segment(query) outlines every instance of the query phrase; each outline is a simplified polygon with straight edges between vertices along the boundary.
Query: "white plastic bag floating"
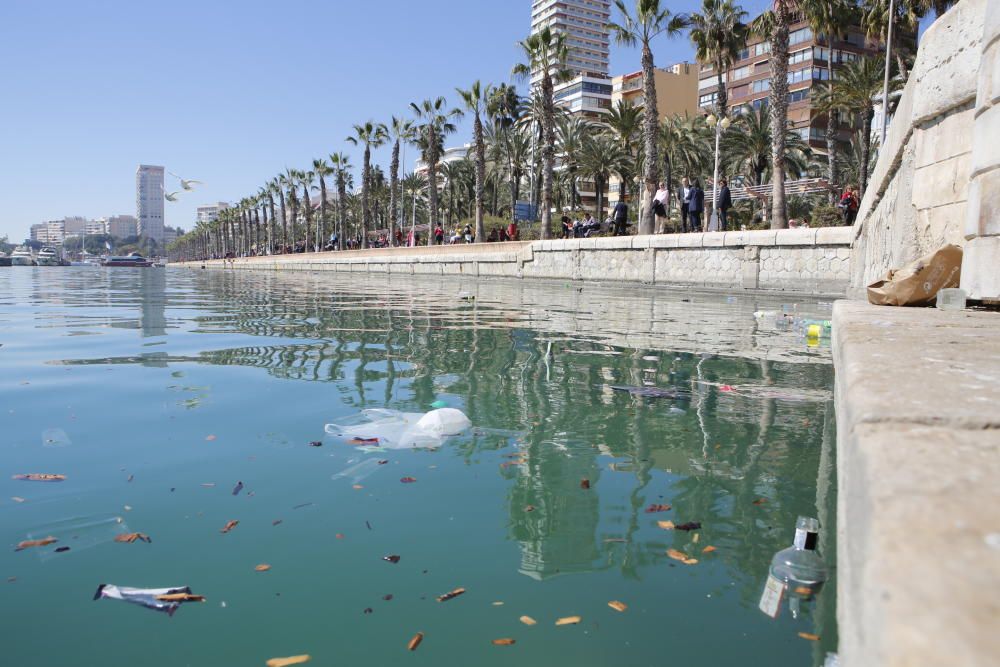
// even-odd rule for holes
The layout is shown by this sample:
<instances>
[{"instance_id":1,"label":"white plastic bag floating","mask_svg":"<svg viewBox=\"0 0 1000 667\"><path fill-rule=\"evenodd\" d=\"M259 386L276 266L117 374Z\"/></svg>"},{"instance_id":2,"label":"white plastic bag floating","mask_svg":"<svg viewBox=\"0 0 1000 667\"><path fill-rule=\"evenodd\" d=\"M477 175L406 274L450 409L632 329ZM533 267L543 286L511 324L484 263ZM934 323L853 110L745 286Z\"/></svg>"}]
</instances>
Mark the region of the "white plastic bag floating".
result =
<instances>
[{"instance_id":1,"label":"white plastic bag floating","mask_svg":"<svg viewBox=\"0 0 1000 667\"><path fill-rule=\"evenodd\" d=\"M135 604L158 611L165 612L171 617L183 602L204 602L204 596L192 595L190 587L156 588L142 588L121 587L111 584L100 584L94 596L95 601L103 598L119 600Z\"/></svg>"},{"instance_id":2,"label":"white plastic bag floating","mask_svg":"<svg viewBox=\"0 0 1000 667\"><path fill-rule=\"evenodd\" d=\"M407 449L440 446L448 437L458 435L471 427L471 423L464 413L454 408L441 408L425 413L407 413L393 410L381 409L363 410L362 415L369 420L363 423L347 425L329 424L325 426L326 433L347 439L351 444L362 445L375 445L387 449Z\"/></svg>"}]
</instances>

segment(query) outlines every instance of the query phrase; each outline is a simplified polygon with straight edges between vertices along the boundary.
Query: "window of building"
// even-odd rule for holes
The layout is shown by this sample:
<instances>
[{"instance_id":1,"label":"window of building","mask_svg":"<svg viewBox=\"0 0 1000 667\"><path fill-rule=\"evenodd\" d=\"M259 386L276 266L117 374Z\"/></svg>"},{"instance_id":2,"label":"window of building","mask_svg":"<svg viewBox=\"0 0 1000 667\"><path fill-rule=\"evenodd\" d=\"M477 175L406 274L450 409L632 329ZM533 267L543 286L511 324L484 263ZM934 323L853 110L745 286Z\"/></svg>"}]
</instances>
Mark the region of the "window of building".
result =
<instances>
[{"instance_id":1,"label":"window of building","mask_svg":"<svg viewBox=\"0 0 1000 667\"><path fill-rule=\"evenodd\" d=\"M748 58L750 54L750 52L748 48L743 48L739 53L737 57L737 60L743 60Z\"/></svg>"},{"instance_id":2,"label":"window of building","mask_svg":"<svg viewBox=\"0 0 1000 667\"><path fill-rule=\"evenodd\" d=\"M806 67L802 69L788 72L787 81L789 85L811 80L813 68Z\"/></svg>"},{"instance_id":3,"label":"window of building","mask_svg":"<svg viewBox=\"0 0 1000 667\"><path fill-rule=\"evenodd\" d=\"M811 58L811 53L809 49L803 49L805 50L796 51L789 54L789 65L795 64L807 61Z\"/></svg>"},{"instance_id":4,"label":"window of building","mask_svg":"<svg viewBox=\"0 0 1000 667\"><path fill-rule=\"evenodd\" d=\"M770 79L764 79L762 80L754 81L751 85L751 89L752 93L758 93L765 92L770 90Z\"/></svg>"},{"instance_id":5,"label":"window of building","mask_svg":"<svg viewBox=\"0 0 1000 667\"><path fill-rule=\"evenodd\" d=\"M823 68L812 68L812 78L815 80L829 80L829 69Z\"/></svg>"},{"instance_id":6,"label":"window of building","mask_svg":"<svg viewBox=\"0 0 1000 667\"><path fill-rule=\"evenodd\" d=\"M763 42L758 44L754 45L753 50L755 56L758 56L770 53L770 42Z\"/></svg>"},{"instance_id":7,"label":"window of building","mask_svg":"<svg viewBox=\"0 0 1000 667\"><path fill-rule=\"evenodd\" d=\"M749 92L749 85L741 85L743 86L738 86L731 89L730 97L734 99L738 99L747 96Z\"/></svg>"},{"instance_id":8,"label":"window of building","mask_svg":"<svg viewBox=\"0 0 1000 667\"><path fill-rule=\"evenodd\" d=\"M737 68L731 71L730 77L730 81L735 81L740 80L746 78L750 76L750 66L745 66L743 67Z\"/></svg>"},{"instance_id":9,"label":"window of building","mask_svg":"<svg viewBox=\"0 0 1000 667\"><path fill-rule=\"evenodd\" d=\"M701 107L710 105L715 104L717 97L717 92L713 92L708 94L704 94L699 97L699 105Z\"/></svg>"},{"instance_id":10,"label":"window of building","mask_svg":"<svg viewBox=\"0 0 1000 667\"><path fill-rule=\"evenodd\" d=\"M789 45L796 45L810 40L813 36L811 29L806 27L789 33Z\"/></svg>"},{"instance_id":11,"label":"window of building","mask_svg":"<svg viewBox=\"0 0 1000 667\"><path fill-rule=\"evenodd\" d=\"M789 104L807 99L809 95L808 88L788 93L787 99Z\"/></svg>"}]
</instances>

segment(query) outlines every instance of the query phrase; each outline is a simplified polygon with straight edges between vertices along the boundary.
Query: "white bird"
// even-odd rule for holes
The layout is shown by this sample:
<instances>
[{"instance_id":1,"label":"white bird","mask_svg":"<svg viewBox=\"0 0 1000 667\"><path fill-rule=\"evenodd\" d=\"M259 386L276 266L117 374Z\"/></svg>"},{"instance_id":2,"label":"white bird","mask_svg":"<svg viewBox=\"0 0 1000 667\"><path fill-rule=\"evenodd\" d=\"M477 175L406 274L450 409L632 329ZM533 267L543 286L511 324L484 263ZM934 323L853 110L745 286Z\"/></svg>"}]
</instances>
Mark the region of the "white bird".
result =
<instances>
[{"instance_id":1,"label":"white bird","mask_svg":"<svg viewBox=\"0 0 1000 667\"><path fill-rule=\"evenodd\" d=\"M188 191L193 190L193 184L204 184L200 181L191 179L184 179L177 175L171 172L167 172L172 176L178 179L183 190Z\"/></svg>"},{"instance_id":2,"label":"white bird","mask_svg":"<svg viewBox=\"0 0 1000 667\"><path fill-rule=\"evenodd\" d=\"M173 192L169 193L164 190L164 197L166 201L171 202L176 202L178 199L177 195L181 192Z\"/></svg>"}]
</instances>

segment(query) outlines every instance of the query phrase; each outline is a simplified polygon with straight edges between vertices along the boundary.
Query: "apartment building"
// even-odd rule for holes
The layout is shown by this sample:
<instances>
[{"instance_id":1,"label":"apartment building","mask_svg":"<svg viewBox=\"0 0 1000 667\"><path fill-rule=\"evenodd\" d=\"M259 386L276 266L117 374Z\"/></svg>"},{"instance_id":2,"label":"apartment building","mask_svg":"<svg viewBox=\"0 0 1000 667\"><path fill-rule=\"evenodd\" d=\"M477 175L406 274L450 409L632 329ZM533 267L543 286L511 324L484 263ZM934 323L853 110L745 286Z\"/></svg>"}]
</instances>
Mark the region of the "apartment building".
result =
<instances>
[{"instance_id":1,"label":"apartment building","mask_svg":"<svg viewBox=\"0 0 1000 667\"><path fill-rule=\"evenodd\" d=\"M821 152L825 151L826 116L814 108L809 92L819 85L825 85L842 65L863 57L877 55L880 45L868 39L860 26L851 26L846 34L831 40L827 38L818 39L799 13L790 28L789 41L788 96L788 117L790 126L812 147ZM734 63L723 75L731 116L764 106L770 97L771 79L770 46L768 42L759 38L751 38ZM714 66L709 63L701 63L698 86L698 105L703 113L715 112L719 81ZM838 121L838 139L845 142L851 141L852 128L846 117Z\"/></svg>"}]
</instances>

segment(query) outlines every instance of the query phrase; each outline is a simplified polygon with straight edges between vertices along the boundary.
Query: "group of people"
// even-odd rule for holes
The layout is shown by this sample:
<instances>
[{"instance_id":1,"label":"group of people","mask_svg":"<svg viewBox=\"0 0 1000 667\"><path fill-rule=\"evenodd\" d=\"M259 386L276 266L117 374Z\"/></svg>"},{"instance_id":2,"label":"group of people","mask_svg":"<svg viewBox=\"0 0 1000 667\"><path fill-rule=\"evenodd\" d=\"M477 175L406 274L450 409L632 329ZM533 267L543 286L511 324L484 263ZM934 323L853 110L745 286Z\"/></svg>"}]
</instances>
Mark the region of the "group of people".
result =
<instances>
[{"instance_id":1,"label":"group of people","mask_svg":"<svg viewBox=\"0 0 1000 667\"><path fill-rule=\"evenodd\" d=\"M701 232L704 228L703 217L706 209L705 192L699 179L695 178L692 182L685 176L673 196L680 205L680 232ZM733 207L732 196L727 179L720 179L717 206L718 231L726 231L728 223L728 212ZM665 183L661 183L653 199L653 210L658 220L657 228L666 232L666 221L668 217L667 207L670 202L671 194Z\"/></svg>"},{"instance_id":2,"label":"group of people","mask_svg":"<svg viewBox=\"0 0 1000 667\"><path fill-rule=\"evenodd\" d=\"M857 217L860 204L858 189L854 186L848 186L844 189L837 206L841 209L845 225L853 225Z\"/></svg>"}]
</instances>

